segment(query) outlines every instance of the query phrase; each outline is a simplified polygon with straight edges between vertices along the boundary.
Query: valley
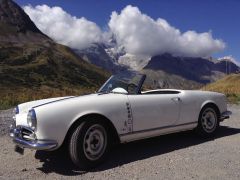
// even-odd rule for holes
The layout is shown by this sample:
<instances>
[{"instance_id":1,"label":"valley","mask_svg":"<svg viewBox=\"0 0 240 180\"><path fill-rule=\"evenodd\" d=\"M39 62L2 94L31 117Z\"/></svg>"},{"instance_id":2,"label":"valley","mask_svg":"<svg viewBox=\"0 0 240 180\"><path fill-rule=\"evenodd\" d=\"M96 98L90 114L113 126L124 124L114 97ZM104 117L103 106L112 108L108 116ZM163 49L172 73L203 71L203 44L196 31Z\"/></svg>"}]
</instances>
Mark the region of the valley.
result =
<instances>
[{"instance_id":1,"label":"valley","mask_svg":"<svg viewBox=\"0 0 240 180\"><path fill-rule=\"evenodd\" d=\"M124 48L116 46L116 40L113 36L111 41L105 44L95 43L89 47L81 50L73 49L57 43L38 29L37 27L20 6L11 0L1 0L0 3L0 91L1 97L0 101L0 109L5 109L23 102L45 98L63 96L87 94L95 92L111 74L122 73L132 71L138 71L147 75L146 86L147 89L165 88L188 89L199 89L206 85L224 77L226 74L237 73L240 69L231 59L225 58L220 60L209 58L183 57L165 53L151 57L144 57L127 54Z\"/></svg>"}]
</instances>

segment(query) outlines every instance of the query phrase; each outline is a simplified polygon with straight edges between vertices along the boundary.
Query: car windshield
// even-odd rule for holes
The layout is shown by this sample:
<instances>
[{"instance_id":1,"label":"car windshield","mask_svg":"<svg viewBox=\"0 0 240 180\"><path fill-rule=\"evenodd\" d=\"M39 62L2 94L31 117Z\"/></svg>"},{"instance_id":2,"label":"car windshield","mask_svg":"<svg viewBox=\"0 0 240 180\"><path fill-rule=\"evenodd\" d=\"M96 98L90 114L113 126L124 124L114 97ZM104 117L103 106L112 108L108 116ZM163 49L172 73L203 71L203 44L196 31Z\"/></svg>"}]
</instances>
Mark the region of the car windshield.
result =
<instances>
[{"instance_id":1,"label":"car windshield","mask_svg":"<svg viewBox=\"0 0 240 180\"><path fill-rule=\"evenodd\" d=\"M114 92L126 94L137 94L140 92L141 88L142 85L145 79L146 75L135 73L123 73L125 74L120 74L111 76L99 90L98 92L101 93L107 93Z\"/></svg>"}]
</instances>

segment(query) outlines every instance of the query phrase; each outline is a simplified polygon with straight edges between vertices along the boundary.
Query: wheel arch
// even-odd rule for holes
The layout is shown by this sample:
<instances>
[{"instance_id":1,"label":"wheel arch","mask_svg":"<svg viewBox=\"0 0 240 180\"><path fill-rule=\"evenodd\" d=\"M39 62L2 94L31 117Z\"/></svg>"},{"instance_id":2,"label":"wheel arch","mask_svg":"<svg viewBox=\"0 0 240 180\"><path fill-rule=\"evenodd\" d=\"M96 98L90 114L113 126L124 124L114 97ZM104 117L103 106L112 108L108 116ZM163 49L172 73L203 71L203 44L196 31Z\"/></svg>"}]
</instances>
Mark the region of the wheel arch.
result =
<instances>
[{"instance_id":1,"label":"wheel arch","mask_svg":"<svg viewBox=\"0 0 240 180\"><path fill-rule=\"evenodd\" d=\"M213 101L207 101L203 103L201 107L201 110L199 114L200 116L200 114L203 109L203 108L208 107L213 107L216 111L218 118L220 118L220 114L221 116L220 111L220 110L216 103Z\"/></svg>"},{"instance_id":2,"label":"wheel arch","mask_svg":"<svg viewBox=\"0 0 240 180\"><path fill-rule=\"evenodd\" d=\"M66 135L62 144L62 146L67 145L69 138L71 135L74 129L76 128L82 123L89 120L94 119L104 124L110 132L111 137L114 143L120 143L120 140L119 135L115 127L111 121L105 116L101 114L95 113L91 113L83 115L75 120L68 129Z\"/></svg>"}]
</instances>

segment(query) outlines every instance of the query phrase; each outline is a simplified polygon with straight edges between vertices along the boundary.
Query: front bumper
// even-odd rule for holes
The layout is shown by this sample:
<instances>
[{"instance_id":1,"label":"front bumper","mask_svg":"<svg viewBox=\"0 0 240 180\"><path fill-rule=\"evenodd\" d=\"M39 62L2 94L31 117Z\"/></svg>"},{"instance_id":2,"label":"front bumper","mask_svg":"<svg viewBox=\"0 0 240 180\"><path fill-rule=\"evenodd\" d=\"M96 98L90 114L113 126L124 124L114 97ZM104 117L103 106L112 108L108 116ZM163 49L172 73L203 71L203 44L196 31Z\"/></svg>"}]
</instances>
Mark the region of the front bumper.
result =
<instances>
[{"instance_id":1,"label":"front bumper","mask_svg":"<svg viewBox=\"0 0 240 180\"><path fill-rule=\"evenodd\" d=\"M27 127L23 126L19 126L15 127L16 126L12 125L10 127L10 132L9 134L11 138L12 138L14 143L23 148L28 148L38 150L47 150L54 149L57 145L58 144L54 141L50 140L37 140L35 134L33 130Z\"/></svg>"},{"instance_id":2,"label":"front bumper","mask_svg":"<svg viewBox=\"0 0 240 180\"><path fill-rule=\"evenodd\" d=\"M231 114L233 113L230 111L226 111L222 113L220 117L220 121L222 121L226 119L229 119Z\"/></svg>"}]
</instances>

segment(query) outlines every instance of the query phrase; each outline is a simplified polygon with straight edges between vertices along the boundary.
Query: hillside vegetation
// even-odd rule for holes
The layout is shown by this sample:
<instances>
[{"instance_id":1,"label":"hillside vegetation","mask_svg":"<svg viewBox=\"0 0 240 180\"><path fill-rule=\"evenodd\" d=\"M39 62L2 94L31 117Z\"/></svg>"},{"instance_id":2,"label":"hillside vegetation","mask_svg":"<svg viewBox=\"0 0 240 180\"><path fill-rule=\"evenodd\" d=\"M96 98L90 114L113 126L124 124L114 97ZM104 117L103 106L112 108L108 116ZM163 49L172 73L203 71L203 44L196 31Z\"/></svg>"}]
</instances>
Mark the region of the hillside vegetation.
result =
<instances>
[{"instance_id":1,"label":"hillside vegetation","mask_svg":"<svg viewBox=\"0 0 240 180\"><path fill-rule=\"evenodd\" d=\"M19 46L13 46L15 45L7 46L5 43L4 47L0 45L0 96L1 94L0 103L0 109L5 109L23 102L45 98L62 96L79 95L93 92L99 88L109 75L109 73L97 67L82 60L73 53L68 47L50 42L50 44L26 44Z\"/></svg>"},{"instance_id":2,"label":"hillside vegetation","mask_svg":"<svg viewBox=\"0 0 240 180\"><path fill-rule=\"evenodd\" d=\"M45 98L62 96L79 95L93 92L108 78L109 74L108 72L96 66L86 62L69 48L63 45L58 44L41 32L22 9L21 7L11 0L0 0L0 109L5 109L16 105L23 102Z\"/></svg>"},{"instance_id":3,"label":"hillside vegetation","mask_svg":"<svg viewBox=\"0 0 240 180\"><path fill-rule=\"evenodd\" d=\"M201 89L206 90L213 91L223 93L227 96L229 101L233 103L239 103L240 101L240 74L231 74L213 83L209 84Z\"/></svg>"}]
</instances>

